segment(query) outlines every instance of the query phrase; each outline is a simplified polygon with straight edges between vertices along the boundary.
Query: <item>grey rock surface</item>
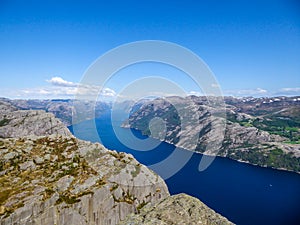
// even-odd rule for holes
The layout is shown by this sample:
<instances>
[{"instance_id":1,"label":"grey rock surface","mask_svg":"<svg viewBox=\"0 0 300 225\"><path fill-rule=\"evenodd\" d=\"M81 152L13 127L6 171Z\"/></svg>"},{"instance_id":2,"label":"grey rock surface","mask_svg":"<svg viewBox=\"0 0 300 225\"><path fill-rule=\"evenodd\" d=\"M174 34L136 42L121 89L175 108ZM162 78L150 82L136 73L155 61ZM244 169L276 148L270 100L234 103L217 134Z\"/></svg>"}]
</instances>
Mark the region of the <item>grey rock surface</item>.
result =
<instances>
[{"instance_id":1,"label":"grey rock surface","mask_svg":"<svg viewBox=\"0 0 300 225\"><path fill-rule=\"evenodd\" d=\"M151 225L155 224L160 225L180 225L184 224L195 225L226 225L233 224L224 217L214 211L208 207L199 200L195 198L185 194L179 194L172 196L168 197L159 203L152 207L145 206L139 214L130 214L125 220L120 222L120 225L138 225L142 224L147 225Z\"/></svg>"},{"instance_id":2,"label":"grey rock surface","mask_svg":"<svg viewBox=\"0 0 300 225\"><path fill-rule=\"evenodd\" d=\"M52 113L47 113L41 110L17 110L13 107L7 104L5 107L0 107L0 121L2 121L0 125L0 137L4 138L13 137L19 137L32 136L30 135L37 136L41 136L45 135L58 134L68 136L72 135L65 125L61 123L59 119L55 118Z\"/></svg>"}]
</instances>

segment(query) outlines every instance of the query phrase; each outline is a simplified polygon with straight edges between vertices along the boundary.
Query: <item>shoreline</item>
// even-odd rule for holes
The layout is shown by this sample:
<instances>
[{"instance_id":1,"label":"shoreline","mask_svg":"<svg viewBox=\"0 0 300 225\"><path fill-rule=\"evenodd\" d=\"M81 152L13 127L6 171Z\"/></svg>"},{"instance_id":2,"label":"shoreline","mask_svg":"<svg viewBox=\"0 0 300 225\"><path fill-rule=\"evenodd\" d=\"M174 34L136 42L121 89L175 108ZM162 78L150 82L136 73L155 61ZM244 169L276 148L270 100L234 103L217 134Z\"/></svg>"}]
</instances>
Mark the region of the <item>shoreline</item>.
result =
<instances>
[{"instance_id":1,"label":"shoreline","mask_svg":"<svg viewBox=\"0 0 300 225\"><path fill-rule=\"evenodd\" d=\"M154 139L159 140L163 142L167 143L179 148L184 149L182 150L193 152L197 154L206 155L204 156L218 157L225 158L231 160L236 161L240 163L244 163L249 165L256 166L263 168L273 169L274 170L290 172L295 173L300 175L300 172L295 171L286 169L287 168L280 168L270 167L266 165L264 165L264 166L252 163L251 162L240 159L233 159L229 157L220 155L212 155L199 152L187 149L170 142L171 141L163 140L159 139L154 137L143 134L145 136L150 137ZM121 125L122 128L127 129L132 129L137 131L142 132L142 131L135 128L131 128L130 126L126 125L125 126Z\"/></svg>"}]
</instances>

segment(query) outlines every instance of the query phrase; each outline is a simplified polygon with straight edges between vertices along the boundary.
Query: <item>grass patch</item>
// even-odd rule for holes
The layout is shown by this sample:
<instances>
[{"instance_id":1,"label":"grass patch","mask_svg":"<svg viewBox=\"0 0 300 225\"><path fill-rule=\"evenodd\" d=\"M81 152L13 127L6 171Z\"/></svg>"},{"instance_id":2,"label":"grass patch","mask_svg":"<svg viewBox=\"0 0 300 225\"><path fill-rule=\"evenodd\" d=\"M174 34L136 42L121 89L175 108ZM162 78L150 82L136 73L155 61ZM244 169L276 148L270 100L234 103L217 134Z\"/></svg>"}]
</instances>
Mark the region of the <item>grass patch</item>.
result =
<instances>
[{"instance_id":1,"label":"grass patch","mask_svg":"<svg viewBox=\"0 0 300 225\"><path fill-rule=\"evenodd\" d=\"M54 195L55 191L51 188L46 188L44 193L43 194L43 199L44 201L52 196L53 193Z\"/></svg>"},{"instance_id":2,"label":"grass patch","mask_svg":"<svg viewBox=\"0 0 300 225\"><path fill-rule=\"evenodd\" d=\"M11 120L6 118L5 118L1 120L0 123L0 127L3 126L7 125Z\"/></svg>"},{"instance_id":3,"label":"grass patch","mask_svg":"<svg viewBox=\"0 0 300 225\"><path fill-rule=\"evenodd\" d=\"M4 190L0 192L0 205L1 205L9 198L12 191L13 190Z\"/></svg>"},{"instance_id":4,"label":"grass patch","mask_svg":"<svg viewBox=\"0 0 300 225\"><path fill-rule=\"evenodd\" d=\"M140 210L149 203L147 201L146 203L143 199L143 202L138 205L137 208L138 213L140 213Z\"/></svg>"},{"instance_id":5,"label":"grass patch","mask_svg":"<svg viewBox=\"0 0 300 225\"><path fill-rule=\"evenodd\" d=\"M300 144L300 140L298 141L286 141L283 143L290 144Z\"/></svg>"},{"instance_id":6,"label":"grass patch","mask_svg":"<svg viewBox=\"0 0 300 225\"><path fill-rule=\"evenodd\" d=\"M65 202L67 204L73 204L81 201L80 200L79 198L78 200L76 196L72 196L64 195L60 194L62 195L59 195L59 199L56 201L56 205L61 204L59 203Z\"/></svg>"},{"instance_id":7,"label":"grass patch","mask_svg":"<svg viewBox=\"0 0 300 225\"><path fill-rule=\"evenodd\" d=\"M117 189L119 185L118 184L114 184L110 189L110 193L111 192Z\"/></svg>"}]
</instances>

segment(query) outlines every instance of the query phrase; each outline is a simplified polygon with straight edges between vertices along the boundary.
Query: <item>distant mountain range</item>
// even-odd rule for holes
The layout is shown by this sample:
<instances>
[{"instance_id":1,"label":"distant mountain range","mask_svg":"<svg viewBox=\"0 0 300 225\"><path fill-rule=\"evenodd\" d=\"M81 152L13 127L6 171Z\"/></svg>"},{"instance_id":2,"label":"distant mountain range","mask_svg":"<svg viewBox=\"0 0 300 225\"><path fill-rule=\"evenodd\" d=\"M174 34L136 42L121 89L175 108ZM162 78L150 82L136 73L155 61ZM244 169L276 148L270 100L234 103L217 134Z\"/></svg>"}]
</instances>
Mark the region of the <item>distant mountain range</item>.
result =
<instances>
[{"instance_id":1,"label":"distant mountain range","mask_svg":"<svg viewBox=\"0 0 300 225\"><path fill-rule=\"evenodd\" d=\"M0 101L8 103L20 110L43 110L52 113L58 118L66 125L68 126L72 124L72 117L73 113L81 113L75 111L74 106L74 101L69 99L59 99L45 100L33 99L27 100L19 99L13 100L5 98L0 98ZM80 107L81 105L82 110L85 114L90 116L90 111L95 109L95 113L92 118L87 116L85 119L91 119L95 117L99 117L103 113L108 112L111 108L111 104L104 102L96 102L95 108L92 101L85 101L80 103ZM77 106L77 111L79 108Z\"/></svg>"}]
</instances>

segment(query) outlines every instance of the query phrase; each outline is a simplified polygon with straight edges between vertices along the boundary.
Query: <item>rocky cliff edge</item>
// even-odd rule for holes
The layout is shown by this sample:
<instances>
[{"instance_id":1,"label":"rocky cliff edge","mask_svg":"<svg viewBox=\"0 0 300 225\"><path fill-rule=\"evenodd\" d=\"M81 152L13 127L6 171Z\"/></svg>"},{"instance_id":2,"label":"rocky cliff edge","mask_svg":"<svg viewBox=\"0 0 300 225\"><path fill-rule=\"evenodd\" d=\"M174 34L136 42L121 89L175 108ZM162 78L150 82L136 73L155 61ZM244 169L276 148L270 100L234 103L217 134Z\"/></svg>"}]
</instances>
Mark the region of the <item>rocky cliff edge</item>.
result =
<instances>
[{"instance_id":1,"label":"rocky cliff edge","mask_svg":"<svg viewBox=\"0 0 300 225\"><path fill-rule=\"evenodd\" d=\"M220 217L214 211L205 209L200 201L187 196L175 197L170 197L166 184L159 176L137 161L129 154L108 150L98 143L92 143L76 139L53 115L42 111L20 111L6 103L0 105L0 136L0 225L17 224L21 225L28 224L54 224L58 225L71 224L91 224L95 225L110 224L136 224L129 221L135 221L137 213L143 215L148 211L143 211L145 207L152 212L147 217L147 221L157 221L161 224L183 224L179 221L185 220L189 224L231 224L225 219L212 220L208 218ZM168 215L176 215L182 220L174 221L163 219ZM154 212L162 207L165 209L161 212L163 217Z\"/></svg>"}]
</instances>

